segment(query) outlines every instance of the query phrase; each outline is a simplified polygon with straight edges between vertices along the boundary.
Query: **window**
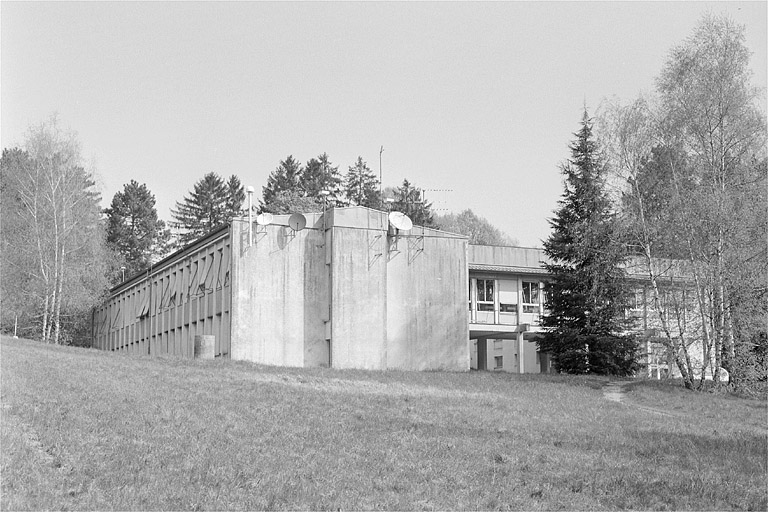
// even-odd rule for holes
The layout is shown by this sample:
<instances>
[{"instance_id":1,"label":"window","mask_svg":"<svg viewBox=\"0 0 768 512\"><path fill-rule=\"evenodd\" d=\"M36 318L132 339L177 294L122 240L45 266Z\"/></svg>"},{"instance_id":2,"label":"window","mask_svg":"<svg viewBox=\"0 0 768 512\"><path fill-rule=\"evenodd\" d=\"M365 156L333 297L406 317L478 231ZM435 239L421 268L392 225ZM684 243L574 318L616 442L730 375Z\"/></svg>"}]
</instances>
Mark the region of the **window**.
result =
<instances>
[{"instance_id":1,"label":"window","mask_svg":"<svg viewBox=\"0 0 768 512\"><path fill-rule=\"evenodd\" d=\"M494 359L495 365L494 369L502 369L503 367L503 356L495 356Z\"/></svg>"},{"instance_id":2,"label":"window","mask_svg":"<svg viewBox=\"0 0 768 512\"><path fill-rule=\"evenodd\" d=\"M522 282L523 302L523 313L539 313L539 302L540 298L539 293L539 286L538 282Z\"/></svg>"},{"instance_id":3,"label":"window","mask_svg":"<svg viewBox=\"0 0 768 512\"><path fill-rule=\"evenodd\" d=\"M494 280L486 279L477 279L477 311L494 311Z\"/></svg>"},{"instance_id":4,"label":"window","mask_svg":"<svg viewBox=\"0 0 768 512\"><path fill-rule=\"evenodd\" d=\"M502 304L504 303L500 304L500 312L507 313L516 313L517 311L517 304Z\"/></svg>"},{"instance_id":5,"label":"window","mask_svg":"<svg viewBox=\"0 0 768 512\"><path fill-rule=\"evenodd\" d=\"M502 350L503 348L503 340L494 340L493 346L494 344L494 350Z\"/></svg>"}]
</instances>

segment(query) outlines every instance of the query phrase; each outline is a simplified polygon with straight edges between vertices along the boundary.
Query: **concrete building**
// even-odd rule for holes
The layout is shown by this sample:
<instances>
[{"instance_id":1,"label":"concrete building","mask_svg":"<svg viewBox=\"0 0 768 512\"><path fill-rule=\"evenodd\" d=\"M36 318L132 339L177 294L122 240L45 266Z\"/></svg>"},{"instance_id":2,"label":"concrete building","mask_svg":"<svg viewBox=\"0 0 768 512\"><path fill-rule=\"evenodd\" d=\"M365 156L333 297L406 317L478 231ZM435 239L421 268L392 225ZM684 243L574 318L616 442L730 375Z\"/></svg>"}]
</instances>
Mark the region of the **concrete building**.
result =
<instances>
[{"instance_id":1,"label":"concrete building","mask_svg":"<svg viewBox=\"0 0 768 512\"><path fill-rule=\"evenodd\" d=\"M430 370L467 370L469 365L467 309L467 237L416 226L406 232L391 226L386 213L361 207L329 209L326 213L301 215L302 225L293 225L289 216L276 216L268 226L238 220L163 260L145 274L136 276L112 290L112 296L93 316L93 346L98 348L145 354L173 354L183 356L226 357L266 364L306 367L329 366L340 368Z\"/></svg>"},{"instance_id":2,"label":"concrete building","mask_svg":"<svg viewBox=\"0 0 768 512\"><path fill-rule=\"evenodd\" d=\"M302 367L327 366L339 368L466 371L471 368L519 373L550 372L550 358L537 350L536 339L541 333L540 319L544 312L545 255L541 249L468 245L467 237L415 226L406 231L391 226L386 213L361 207L348 207L300 216L276 215L268 225L238 219L156 264L152 269L117 286L106 303L94 311L92 340L96 348L143 354L191 357L223 357L274 365ZM627 269L636 291L636 304L627 314L637 319L637 329L644 334L644 356L649 370L657 376L676 371L664 344L641 263L636 262ZM668 295L684 302L684 271L671 262L660 262L656 274L669 278ZM690 315L685 328L695 332L696 315ZM702 352L692 345L691 353Z\"/></svg>"}]
</instances>

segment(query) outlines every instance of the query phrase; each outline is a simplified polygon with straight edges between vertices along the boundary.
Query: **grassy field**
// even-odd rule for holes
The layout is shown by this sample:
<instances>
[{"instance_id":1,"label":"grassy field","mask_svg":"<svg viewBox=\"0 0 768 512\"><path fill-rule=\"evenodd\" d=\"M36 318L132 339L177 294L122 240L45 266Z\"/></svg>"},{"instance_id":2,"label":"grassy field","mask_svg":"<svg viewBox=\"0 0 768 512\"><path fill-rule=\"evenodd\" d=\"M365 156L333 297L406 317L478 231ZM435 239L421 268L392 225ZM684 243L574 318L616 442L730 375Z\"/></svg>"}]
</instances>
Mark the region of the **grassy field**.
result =
<instances>
[{"instance_id":1,"label":"grassy field","mask_svg":"<svg viewBox=\"0 0 768 512\"><path fill-rule=\"evenodd\" d=\"M171 509L175 510L274 509L358 510L363 509L431 510L459 509L546 510L558 509L757 510L768 509L766 402L695 393L645 382L628 386L623 404L604 399L601 379L557 376L523 376L484 372L442 373L375 372L276 368L229 361L197 361L133 357L4 338L0 340L1 460L0 509Z\"/></svg>"}]
</instances>

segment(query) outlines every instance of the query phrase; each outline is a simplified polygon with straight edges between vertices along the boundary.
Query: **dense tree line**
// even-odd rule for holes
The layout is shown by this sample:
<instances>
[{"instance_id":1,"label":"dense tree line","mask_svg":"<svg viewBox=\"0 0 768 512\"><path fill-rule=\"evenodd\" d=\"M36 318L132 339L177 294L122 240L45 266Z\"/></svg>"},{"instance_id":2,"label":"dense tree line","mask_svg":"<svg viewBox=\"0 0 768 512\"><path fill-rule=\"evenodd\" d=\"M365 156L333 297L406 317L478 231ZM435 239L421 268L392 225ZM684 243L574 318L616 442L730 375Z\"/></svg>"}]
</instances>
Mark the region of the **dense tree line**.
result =
<instances>
[{"instance_id":1,"label":"dense tree line","mask_svg":"<svg viewBox=\"0 0 768 512\"><path fill-rule=\"evenodd\" d=\"M331 164L328 154L324 153L315 158L310 159L304 166L291 155L281 162L271 174L262 190L262 198L259 211L273 213L289 213L297 211L321 211L323 207L357 205L373 208L380 208L382 204L378 191L380 183L360 156L354 165L349 167L346 175L342 177L338 167Z\"/></svg>"}]
</instances>

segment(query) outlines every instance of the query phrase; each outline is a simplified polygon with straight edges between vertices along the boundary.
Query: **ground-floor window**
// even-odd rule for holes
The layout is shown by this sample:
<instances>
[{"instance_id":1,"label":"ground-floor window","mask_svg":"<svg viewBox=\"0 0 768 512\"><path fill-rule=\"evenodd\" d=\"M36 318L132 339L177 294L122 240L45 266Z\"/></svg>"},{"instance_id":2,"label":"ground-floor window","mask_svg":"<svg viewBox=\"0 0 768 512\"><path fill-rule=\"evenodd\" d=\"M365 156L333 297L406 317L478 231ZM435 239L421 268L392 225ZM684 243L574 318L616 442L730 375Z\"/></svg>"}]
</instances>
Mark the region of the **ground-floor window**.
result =
<instances>
[{"instance_id":1,"label":"ground-floor window","mask_svg":"<svg viewBox=\"0 0 768 512\"><path fill-rule=\"evenodd\" d=\"M502 369L503 367L503 356L495 356L494 358L495 368L493 369Z\"/></svg>"}]
</instances>

